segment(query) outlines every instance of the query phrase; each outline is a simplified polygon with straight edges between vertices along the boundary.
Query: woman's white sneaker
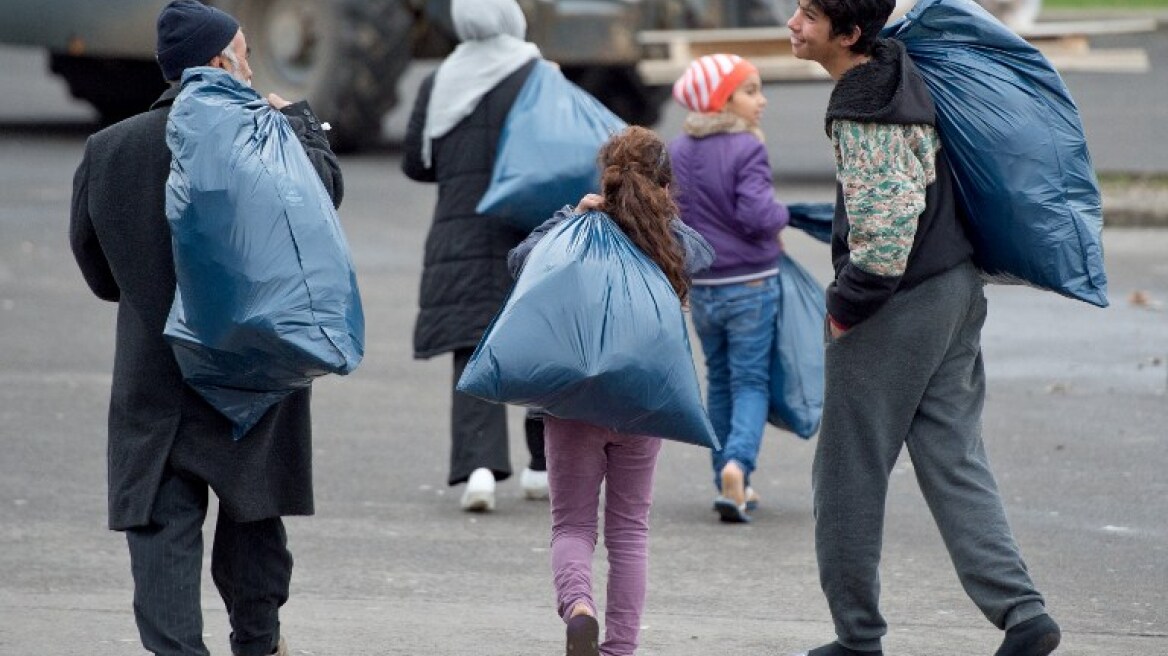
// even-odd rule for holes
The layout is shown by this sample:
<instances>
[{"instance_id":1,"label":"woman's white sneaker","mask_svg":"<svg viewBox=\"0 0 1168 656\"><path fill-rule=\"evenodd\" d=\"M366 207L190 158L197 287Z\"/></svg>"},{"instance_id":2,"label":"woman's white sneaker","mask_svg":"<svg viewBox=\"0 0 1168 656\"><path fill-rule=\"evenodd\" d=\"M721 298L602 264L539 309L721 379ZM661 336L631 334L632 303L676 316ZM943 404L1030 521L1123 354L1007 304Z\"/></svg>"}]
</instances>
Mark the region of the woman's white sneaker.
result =
<instances>
[{"instance_id":1,"label":"woman's white sneaker","mask_svg":"<svg viewBox=\"0 0 1168 656\"><path fill-rule=\"evenodd\" d=\"M487 468L478 468L472 472L466 483L466 487L461 500L461 506L464 511L473 512L489 512L495 509L495 478L493 472Z\"/></svg>"},{"instance_id":2,"label":"woman's white sneaker","mask_svg":"<svg viewBox=\"0 0 1168 656\"><path fill-rule=\"evenodd\" d=\"M546 471L537 471L526 467L522 472L520 478L520 482L524 495L527 499L538 500L549 499L548 475Z\"/></svg>"}]
</instances>

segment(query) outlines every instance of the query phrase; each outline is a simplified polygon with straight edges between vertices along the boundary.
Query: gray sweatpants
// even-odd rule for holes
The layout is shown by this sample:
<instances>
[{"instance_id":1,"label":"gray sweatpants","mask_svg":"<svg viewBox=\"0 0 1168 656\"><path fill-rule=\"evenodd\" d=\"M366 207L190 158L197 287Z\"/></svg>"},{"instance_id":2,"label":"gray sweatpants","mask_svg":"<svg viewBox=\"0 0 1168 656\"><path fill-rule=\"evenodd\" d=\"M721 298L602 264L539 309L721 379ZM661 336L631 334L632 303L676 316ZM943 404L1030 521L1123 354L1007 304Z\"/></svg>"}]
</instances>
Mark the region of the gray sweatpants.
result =
<instances>
[{"instance_id":1,"label":"gray sweatpants","mask_svg":"<svg viewBox=\"0 0 1168 656\"><path fill-rule=\"evenodd\" d=\"M858 650L877 650L888 626L879 611L879 573L885 505L890 473L903 446L907 445L921 491L931 511L965 591L990 621L1003 630L1045 612L1043 601L1032 582L1009 527L981 437L981 416L986 388L979 336L987 313L982 283L973 264L964 264L894 296L878 313L826 346L825 403L813 469L816 550L822 585L841 645Z\"/></svg>"}]
</instances>

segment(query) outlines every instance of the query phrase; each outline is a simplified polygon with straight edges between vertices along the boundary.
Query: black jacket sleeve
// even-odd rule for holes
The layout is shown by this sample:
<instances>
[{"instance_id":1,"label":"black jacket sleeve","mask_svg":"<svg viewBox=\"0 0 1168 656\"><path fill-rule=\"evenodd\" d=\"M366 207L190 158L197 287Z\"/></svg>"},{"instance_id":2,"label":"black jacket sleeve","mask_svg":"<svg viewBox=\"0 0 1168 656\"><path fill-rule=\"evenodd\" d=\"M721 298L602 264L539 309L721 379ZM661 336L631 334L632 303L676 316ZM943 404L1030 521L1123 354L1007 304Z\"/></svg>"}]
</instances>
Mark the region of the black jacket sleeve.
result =
<instances>
[{"instance_id":1,"label":"black jacket sleeve","mask_svg":"<svg viewBox=\"0 0 1168 656\"><path fill-rule=\"evenodd\" d=\"M336 208L340 207L344 193L344 183L339 163L329 144L325 131L306 101L300 101L289 105L281 110L298 137L311 163L320 177Z\"/></svg>"},{"instance_id":2,"label":"black jacket sleeve","mask_svg":"<svg viewBox=\"0 0 1168 656\"><path fill-rule=\"evenodd\" d=\"M409 120L404 141L404 155L402 161L402 170L405 175L413 180L420 182L436 182L436 173L434 168L425 166L422 159L422 144L427 112L434 81L434 75L430 74L424 80L419 89Z\"/></svg>"},{"instance_id":3,"label":"black jacket sleeve","mask_svg":"<svg viewBox=\"0 0 1168 656\"><path fill-rule=\"evenodd\" d=\"M105 253L99 241L88 210L88 177L90 140L86 146L85 154L74 176L69 235L71 247L76 261L86 282L97 297L103 300L115 302L120 300L120 288L115 280Z\"/></svg>"}]
</instances>

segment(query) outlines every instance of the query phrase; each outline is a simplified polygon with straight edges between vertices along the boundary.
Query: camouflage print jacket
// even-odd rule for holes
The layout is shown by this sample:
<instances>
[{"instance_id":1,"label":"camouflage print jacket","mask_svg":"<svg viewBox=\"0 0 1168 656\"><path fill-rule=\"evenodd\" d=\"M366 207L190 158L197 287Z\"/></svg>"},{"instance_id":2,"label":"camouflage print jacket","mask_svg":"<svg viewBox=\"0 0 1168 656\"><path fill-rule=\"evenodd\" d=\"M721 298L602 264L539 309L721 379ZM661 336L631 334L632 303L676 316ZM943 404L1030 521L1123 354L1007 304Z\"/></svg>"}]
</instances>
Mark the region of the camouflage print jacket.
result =
<instances>
[{"instance_id":1,"label":"camouflage print jacket","mask_svg":"<svg viewBox=\"0 0 1168 656\"><path fill-rule=\"evenodd\" d=\"M837 170L837 199L832 238L832 253L836 277L828 289L827 304L830 315L839 323L851 327L873 315L898 291L913 286L966 260L972 253L954 197L952 177L936 127L934 107L928 89L899 42L884 39L878 43L871 60L848 71L841 77L832 93L827 112L826 130L833 143Z\"/></svg>"}]
</instances>

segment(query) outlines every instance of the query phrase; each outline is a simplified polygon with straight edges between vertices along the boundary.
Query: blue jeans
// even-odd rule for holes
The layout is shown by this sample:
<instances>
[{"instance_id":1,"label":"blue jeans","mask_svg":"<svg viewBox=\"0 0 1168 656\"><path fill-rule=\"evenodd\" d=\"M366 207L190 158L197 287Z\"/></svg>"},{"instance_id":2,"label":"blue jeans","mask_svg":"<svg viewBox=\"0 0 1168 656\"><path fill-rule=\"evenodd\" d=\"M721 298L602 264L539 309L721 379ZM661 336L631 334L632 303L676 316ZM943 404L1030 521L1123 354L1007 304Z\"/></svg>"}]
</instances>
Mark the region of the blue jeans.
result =
<instances>
[{"instance_id":1,"label":"blue jeans","mask_svg":"<svg viewBox=\"0 0 1168 656\"><path fill-rule=\"evenodd\" d=\"M738 284L692 286L690 294L693 321L705 355L707 372L707 410L714 430L724 448L712 452L715 485L720 488L720 472L728 461L736 461L746 474L747 481L754 470L768 414L771 353L776 327L776 314L780 291L777 276Z\"/></svg>"}]
</instances>

